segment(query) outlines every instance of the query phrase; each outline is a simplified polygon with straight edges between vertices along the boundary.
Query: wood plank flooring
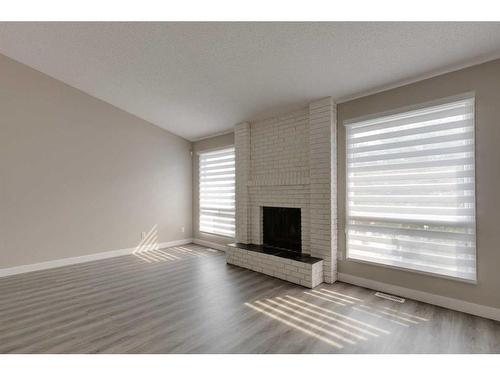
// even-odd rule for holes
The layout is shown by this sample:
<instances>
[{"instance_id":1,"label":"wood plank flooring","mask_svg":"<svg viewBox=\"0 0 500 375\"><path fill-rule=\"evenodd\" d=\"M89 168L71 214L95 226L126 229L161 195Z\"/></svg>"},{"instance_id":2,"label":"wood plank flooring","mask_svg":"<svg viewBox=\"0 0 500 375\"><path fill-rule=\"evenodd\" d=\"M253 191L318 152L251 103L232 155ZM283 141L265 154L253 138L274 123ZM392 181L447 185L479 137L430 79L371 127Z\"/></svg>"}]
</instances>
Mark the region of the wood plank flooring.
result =
<instances>
[{"instance_id":1,"label":"wood plank flooring","mask_svg":"<svg viewBox=\"0 0 500 375\"><path fill-rule=\"evenodd\" d=\"M323 284L312 290L244 269L226 264L223 253L196 245L187 245L150 252L136 256L132 255L15 276L0 278L0 353L500 353L500 323L410 300L402 304L374 297L374 291L338 282L332 285Z\"/></svg>"}]
</instances>

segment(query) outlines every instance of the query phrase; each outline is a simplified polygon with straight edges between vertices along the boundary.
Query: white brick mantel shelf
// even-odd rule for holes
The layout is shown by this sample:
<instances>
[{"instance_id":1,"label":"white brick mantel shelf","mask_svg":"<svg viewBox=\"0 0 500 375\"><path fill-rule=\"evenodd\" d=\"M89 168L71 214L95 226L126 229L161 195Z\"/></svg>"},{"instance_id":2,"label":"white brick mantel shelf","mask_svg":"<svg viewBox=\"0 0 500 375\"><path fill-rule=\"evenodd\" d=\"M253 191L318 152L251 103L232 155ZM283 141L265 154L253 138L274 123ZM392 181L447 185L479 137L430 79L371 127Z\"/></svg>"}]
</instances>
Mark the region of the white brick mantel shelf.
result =
<instances>
[{"instance_id":1,"label":"white brick mantel shelf","mask_svg":"<svg viewBox=\"0 0 500 375\"><path fill-rule=\"evenodd\" d=\"M265 175L252 176L252 180L247 183L247 186L276 186L299 185L308 185L310 182L309 171L295 172L287 172L283 173L279 172L274 173L270 173Z\"/></svg>"},{"instance_id":2,"label":"white brick mantel shelf","mask_svg":"<svg viewBox=\"0 0 500 375\"><path fill-rule=\"evenodd\" d=\"M314 102L304 109L287 115L253 123L243 123L235 126L236 182L236 243L262 245L262 206L301 208L301 227L302 253L323 260L315 266L322 266L322 273L315 273L321 282L333 283L337 279L336 254L336 146L336 111L332 98L328 97ZM234 250L234 246L227 254L228 263L236 264L245 267L269 274L255 264L269 263L269 257L263 254ZM294 277L293 272L298 265L280 268L280 272L285 271L284 275L272 271L273 275L302 285L305 285ZM311 285L315 284L311 275Z\"/></svg>"}]
</instances>

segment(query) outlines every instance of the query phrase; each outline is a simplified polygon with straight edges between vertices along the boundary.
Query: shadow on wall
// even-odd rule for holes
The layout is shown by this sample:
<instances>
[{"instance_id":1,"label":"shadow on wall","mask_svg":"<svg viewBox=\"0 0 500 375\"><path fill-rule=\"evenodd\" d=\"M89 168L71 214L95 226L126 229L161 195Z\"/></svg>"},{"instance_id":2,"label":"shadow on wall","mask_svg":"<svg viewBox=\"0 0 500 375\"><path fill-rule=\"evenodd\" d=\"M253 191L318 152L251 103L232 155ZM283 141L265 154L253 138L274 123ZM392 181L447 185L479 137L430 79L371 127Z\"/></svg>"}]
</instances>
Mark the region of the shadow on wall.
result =
<instances>
[{"instance_id":1,"label":"shadow on wall","mask_svg":"<svg viewBox=\"0 0 500 375\"><path fill-rule=\"evenodd\" d=\"M307 291L302 299L288 295L244 304L254 310L313 337L338 349L342 349L346 345L355 345L359 342L375 339L380 336L391 334L391 330L398 328L407 328L429 321L427 318L403 312L397 309L389 307L380 307L365 303L362 299L326 289Z\"/></svg>"},{"instance_id":2,"label":"shadow on wall","mask_svg":"<svg viewBox=\"0 0 500 375\"><path fill-rule=\"evenodd\" d=\"M217 252L216 250L203 248L202 251L195 248L190 248L183 246L172 247L164 249L160 249L160 245L158 241L158 227L156 223L138 245L133 252L133 255L145 262L149 263L168 262L172 262L195 257L201 257L208 256L210 252Z\"/></svg>"}]
</instances>

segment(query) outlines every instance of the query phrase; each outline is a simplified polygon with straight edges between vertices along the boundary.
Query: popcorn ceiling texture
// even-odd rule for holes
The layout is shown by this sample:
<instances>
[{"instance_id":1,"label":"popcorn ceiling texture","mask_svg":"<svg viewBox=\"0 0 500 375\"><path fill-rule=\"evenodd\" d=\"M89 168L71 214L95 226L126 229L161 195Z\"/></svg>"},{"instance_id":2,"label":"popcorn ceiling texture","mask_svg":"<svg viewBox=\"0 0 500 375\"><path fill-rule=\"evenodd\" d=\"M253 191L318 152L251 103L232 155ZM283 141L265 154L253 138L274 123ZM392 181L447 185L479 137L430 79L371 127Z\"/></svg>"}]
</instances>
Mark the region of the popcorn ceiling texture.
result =
<instances>
[{"instance_id":1,"label":"popcorn ceiling texture","mask_svg":"<svg viewBox=\"0 0 500 375\"><path fill-rule=\"evenodd\" d=\"M245 123L237 125L235 131L236 163L236 242L262 244L262 206L268 206L301 208L302 240L302 252L323 259L323 281L331 283L336 280L336 221L331 219L336 217L335 184L335 148L335 128L336 114L332 99L329 97L312 103L306 108L287 115L249 124ZM239 266L249 257L257 255L251 253L239 260Z\"/></svg>"},{"instance_id":2,"label":"popcorn ceiling texture","mask_svg":"<svg viewBox=\"0 0 500 375\"><path fill-rule=\"evenodd\" d=\"M163 128L192 141L230 130L242 119L257 121L306 107L313 99L329 96L345 99L389 86L399 85L499 57L500 23L494 22L110 22L1 22L0 27L0 52L14 59Z\"/></svg>"}]
</instances>

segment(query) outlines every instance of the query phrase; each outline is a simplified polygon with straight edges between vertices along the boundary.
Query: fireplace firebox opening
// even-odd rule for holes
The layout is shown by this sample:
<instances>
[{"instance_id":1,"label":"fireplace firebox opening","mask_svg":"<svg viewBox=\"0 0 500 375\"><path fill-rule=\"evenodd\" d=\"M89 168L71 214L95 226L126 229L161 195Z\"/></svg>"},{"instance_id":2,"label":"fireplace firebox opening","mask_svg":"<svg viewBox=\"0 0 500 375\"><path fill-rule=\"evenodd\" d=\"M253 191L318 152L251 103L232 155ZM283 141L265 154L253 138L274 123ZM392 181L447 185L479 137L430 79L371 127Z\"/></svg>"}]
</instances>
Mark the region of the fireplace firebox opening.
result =
<instances>
[{"instance_id":1,"label":"fireplace firebox opening","mask_svg":"<svg viewBox=\"0 0 500 375\"><path fill-rule=\"evenodd\" d=\"M301 242L301 208L270 207L263 207L263 245L274 248L291 251L300 254L302 250Z\"/></svg>"}]
</instances>

